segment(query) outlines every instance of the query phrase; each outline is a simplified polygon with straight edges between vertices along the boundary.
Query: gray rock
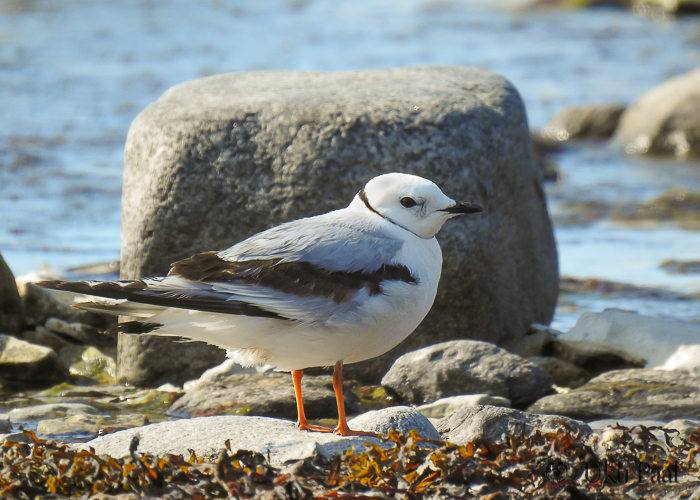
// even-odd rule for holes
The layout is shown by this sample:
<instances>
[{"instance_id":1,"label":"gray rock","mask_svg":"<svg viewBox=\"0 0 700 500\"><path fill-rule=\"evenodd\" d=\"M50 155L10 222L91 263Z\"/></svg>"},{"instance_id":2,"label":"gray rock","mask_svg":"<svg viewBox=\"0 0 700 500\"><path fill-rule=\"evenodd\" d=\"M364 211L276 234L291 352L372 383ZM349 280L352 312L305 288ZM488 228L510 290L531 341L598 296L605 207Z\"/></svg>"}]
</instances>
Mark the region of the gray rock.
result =
<instances>
[{"instance_id":1,"label":"gray rock","mask_svg":"<svg viewBox=\"0 0 700 500\"><path fill-rule=\"evenodd\" d=\"M503 342L501 346L509 352L525 358L544 355L550 345L557 336L561 335L561 333L545 325L537 324L532 324L529 328L525 336Z\"/></svg>"},{"instance_id":2,"label":"gray rock","mask_svg":"<svg viewBox=\"0 0 700 500\"><path fill-rule=\"evenodd\" d=\"M536 400L552 388L552 378L542 369L530 362L487 342L456 340L430 346L404 355L397 360L382 380L382 385L396 393L404 402L416 404L431 402L447 396L484 393L508 398L516 405Z\"/></svg>"},{"instance_id":3,"label":"gray rock","mask_svg":"<svg viewBox=\"0 0 700 500\"><path fill-rule=\"evenodd\" d=\"M578 348L585 348L615 351L626 354L629 359L646 360L646 367L655 367L664 365L667 359L683 344L697 344L700 338L700 325L688 323L682 321L641 315L634 312L615 309L608 309L600 313L584 312L579 318L574 328L558 337L560 341L578 341Z\"/></svg>"},{"instance_id":4,"label":"gray rock","mask_svg":"<svg viewBox=\"0 0 700 500\"><path fill-rule=\"evenodd\" d=\"M529 407L527 412L561 415L588 420L618 418L653 419L667 420L679 418L692 418L700 414L700 377L690 376L685 372L666 371L646 369L631 369L607 372L591 380L586 384L565 394L558 394L544 397Z\"/></svg>"},{"instance_id":5,"label":"gray rock","mask_svg":"<svg viewBox=\"0 0 700 500\"><path fill-rule=\"evenodd\" d=\"M18 443L31 444L33 442L31 438L21 432L15 433L0 434L0 444L5 443L5 441L13 441Z\"/></svg>"},{"instance_id":6,"label":"gray rock","mask_svg":"<svg viewBox=\"0 0 700 500\"><path fill-rule=\"evenodd\" d=\"M79 415L99 415L101 412L94 407L86 404L78 403L55 403L50 404L31 406L12 410L7 414L10 422L19 423L42 420L44 419L64 417Z\"/></svg>"},{"instance_id":7,"label":"gray rock","mask_svg":"<svg viewBox=\"0 0 700 500\"><path fill-rule=\"evenodd\" d=\"M683 370L697 376L700 376L700 344L693 344L691 345L680 345L677 349L666 361L663 366L656 368L662 370Z\"/></svg>"},{"instance_id":8,"label":"gray rock","mask_svg":"<svg viewBox=\"0 0 700 500\"><path fill-rule=\"evenodd\" d=\"M606 139L612 136L618 124L621 115L626 107L619 104L588 104L584 105L574 106L564 109L558 113L550 120L542 131L542 136L559 141L564 141L576 139Z\"/></svg>"},{"instance_id":9,"label":"gray rock","mask_svg":"<svg viewBox=\"0 0 700 500\"><path fill-rule=\"evenodd\" d=\"M696 260L685 260L683 261L675 259L670 259L661 263L659 267L670 274L700 274L700 261Z\"/></svg>"},{"instance_id":10,"label":"gray rock","mask_svg":"<svg viewBox=\"0 0 700 500\"><path fill-rule=\"evenodd\" d=\"M37 422L37 433L44 436L65 435L96 435L101 428L108 427L139 427L144 425L144 416L140 414L132 414L109 416L89 414L76 414L61 418L44 419Z\"/></svg>"},{"instance_id":11,"label":"gray rock","mask_svg":"<svg viewBox=\"0 0 700 500\"><path fill-rule=\"evenodd\" d=\"M381 435L386 436L390 430L394 430L404 435L408 435L412 430L416 430L420 436L427 439L440 440L441 436L429 420L423 415L414 409L404 406L398 406L367 412L347 422L350 429L357 430L370 431Z\"/></svg>"},{"instance_id":12,"label":"gray rock","mask_svg":"<svg viewBox=\"0 0 700 500\"><path fill-rule=\"evenodd\" d=\"M590 427L583 422L560 416L539 415L527 413L512 409L492 406L477 406L462 409L437 421L436 428L440 433L444 440L460 445L482 438L493 440L500 439L503 434L518 436L522 433L526 436L538 430L544 433L556 432L557 429L562 428L587 434L591 432Z\"/></svg>"},{"instance_id":13,"label":"gray rock","mask_svg":"<svg viewBox=\"0 0 700 500\"><path fill-rule=\"evenodd\" d=\"M0 334L18 334L24 324L22 306L20 298L12 271L0 254Z\"/></svg>"},{"instance_id":14,"label":"gray rock","mask_svg":"<svg viewBox=\"0 0 700 500\"><path fill-rule=\"evenodd\" d=\"M696 419L676 419L663 425L667 429L674 429L679 431L678 437L687 440L692 432L700 428L700 420Z\"/></svg>"},{"instance_id":15,"label":"gray rock","mask_svg":"<svg viewBox=\"0 0 700 500\"><path fill-rule=\"evenodd\" d=\"M639 0L632 2L635 12L650 18L660 19L670 15L680 16L687 15L695 15L700 13L700 2L697 0ZM630 2L626 2L626 6L630 7Z\"/></svg>"},{"instance_id":16,"label":"gray rock","mask_svg":"<svg viewBox=\"0 0 700 500\"><path fill-rule=\"evenodd\" d=\"M63 276L44 270L35 271L15 277L15 281L20 297L23 297L27 292L26 284L33 284L41 281L60 280L66 280Z\"/></svg>"},{"instance_id":17,"label":"gray rock","mask_svg":"<svg viewBox=\"0 0 700 500\"><path fill-rule=\"evenodd\" d=\"M116 384L116 363L113 357L105 354L93 346L79 346L67 346L60 350L59 355L59 359L71 375L91 380L99 384Z\"/></svg>"},{"instance_id":18,"label":"gray rock","mask_svg":"<svg viewBox=\"0 0 700 500\"><path fill-rule=\"evenodd\" d=\"M12 428L12 424L7 417L7 415L1 415L0 417L4 417L5 418L0 418L0 433L6 433L11 432Z\"/></svg>"},{"instance_id":19,"label":"gray rock","mask_svg":"<svg viewBox=\"0 0 700 500\"><path fill-rule=\"evenodd\" d=\"M475 394L471 395L466 395L454 396L437 400L429 404L419 406L415 408L416 411L428 418L434 419L441 418L465 407L480 406L488 405L510 407L510 401L506 398L484 394Z\"/></svg>"},{"instance_id":20,"label":"gray rock","mask_svg":"<svg viewBox=\"0 0 700 500\"><path fill-rule=\"evenodd\" d=\"M231 359L227 359L222 363L207 370L197 379L188 381L183 386L183 390L188 391L206 383L221 381L232 375L259 373L266 371L263 367L244 367L237 363Z\"/></svg>"},{"instance_id":21,"label":"gray rock","mask_svg":"<svg viewBox=\"0 0 700 500\"><path fill-rule=\"evenodd\" d=\"M297 412L292 380L288 373L264 373L235 375L223 379L203 383L188 391L171 406L170 413L182 416L237 415L249 415L278 417L296 420ZM306 376L302 380L302 390L306 415L309 419L330 418L337 418L337 408L330 376ZM359 412L359 402L352 392L345 390L346 411L351 415Z\"/></svg>"},{"instance_id":22,"label":"gray rock","mask_svg":"<svg viewBox=\"0 0 700 500\"><path fill-rule=\"evenodd\" d=\"M55 352L49 348L31 344L14 337L0 334L0 376L10 382L29 384L38 383L54 382L64 380L68 374L61 364Z\"/></svg>"},{"instance_id":23,"label":"gray rock","mask_svg":"<svg viewBox=\"0 0 700 500\"><path fill-rule=\"evenodd\" d=\"M526 358L530 361L545 370L551 377L556 386L564 388L574 388L579 387L589 381L594 375L582 368L568 361L552 357L542 356Z\"/></svg>"},{"instance_id":24,"label":"gray rock","mask_svg":"<svg viewBox=\"0 0 700 500\"><path fill-rule=\"evenodd\" d=\"M25 313L26 322L31 325L42 325L50 318L57 318L69 322L83 323L103 329L116 324L117 318L109 315L90 312L72 308L69 302L60 299L68 294L48 290L27 282L25 285L26 293L21 297Z\"/></svg>"},{"instance_id":25,"label":"gray rock","mask_svg":"<svg viewBox=\"0 0 700 500\"><path fill-rule=\"evenodd\" d=\"M614 346L606 342L598 343L589 341L558 338L550 344L547 352L561 361L577 366L586 371L589 378L608 371L632 368L641 368L645 366L645 360L625 351L622 347Z\"/></svg>"},{"instance_id":26,"label":"gray rock","mask_svg":"<svg viewBox=\"0 0 700 500\"><path fill-rule=\"evenodd\" d=\"M70 323L57 318L49 318L45 323L45 327L50 330L64 335L80 343L100 347L104 347L117 348L117 334L108 334L100 333L97 328L85 323L74 322Z\"/></svg>"},{"instance_id":27,"label":"gray rock","mask_svg":"<svg viewBox=\"0 0 700 500\"><path fill-rule=\"evenodd\" d=\"M534 161L524 108L518 92L503 77L484 70L456 67L419 67L345 73L261 72L221 75L189 82L172 88L134 120L126 143L122 225L122 277L127 279L166 273L172 262L202 251L224 248L278 223L346 206L364 183L377 174L399 170L432 179L452 196L485 204L486 213L447 225L439 235L444 254L443 277L433 310L414 335L380 359L346 367L348 377L374 382L400 354L432 343L467 336L498 341L521 336L532 322L549 323L558 293L557 258L539 170ZM137 383L161 383L194 362L189 343L172 347L178 354L169 355L163 342L151 347L139 345L148 337L124 337L121 349L134 351L119 359L124 379ZM160 374L149 374L145 362L156 364Z\"/></svg>"},{"instance_id":28,"label":"gray rock","mask_svg":"<svg viewBox=\"0 0 700 500\"><path fill-rule=\"evenodd\" d=\"M118 382L143 387L156 387L168 382L181 385L190 380L197 379L207 369L222 363L226 358L225 350L200 342L179 342L171 337L145 336L126 335L120 332L119 337L117 364L118 368L117 376Z\"/></svg>"},{"instance_id":29,"label":"gray rock","mask_svg":"<svg viewBox=\"0 0 700 500\"><path fill-rule=\"evenodd\" d=\"M56 351L60 351L61 348L74 344L70 341L40 325L31 330L25 330L21 335L22 340L34 344L48 347Z\"/></svg>"},{"instance_id":30,"label":"gray rock","mask_svg":"<svg viewBox=\"0 0 700 500\"><path fill-rule=\"evenodd\" d=\"M107 435L77 446L86 448L90 446L94 448L97 454L106 454L113 457L129 457L129 445L134 435L139 435L139 452L156 454L161 456L167 453L188 457L190 449L195 451L198 457L216 458L221 450L225 448L224 442L229 438L232 450L243 449L257 451L270 456L270 464L278 466L288 461L306 458L318 453L328 457L345 452L351 448L364 450L366 443L382 446L389 446L372 437L342 437L329 433L307 432L298 430L293 422L263 417L217 416L170 421L122 431ZM356 429L368 431L372 429Z\"/></svg>"},{"instance_id":31,"label":"gray rock","mask_svg":"<svg viewBox=\"0 0 700 500\"><path fill-rule=\"evenodd\" d=\"M670 80L644 94L622 114L614 139L630 153L641 154L669 154L684 155L689 154L700 155L700 68L689 73Z\"/></svg>"}]
</instances>

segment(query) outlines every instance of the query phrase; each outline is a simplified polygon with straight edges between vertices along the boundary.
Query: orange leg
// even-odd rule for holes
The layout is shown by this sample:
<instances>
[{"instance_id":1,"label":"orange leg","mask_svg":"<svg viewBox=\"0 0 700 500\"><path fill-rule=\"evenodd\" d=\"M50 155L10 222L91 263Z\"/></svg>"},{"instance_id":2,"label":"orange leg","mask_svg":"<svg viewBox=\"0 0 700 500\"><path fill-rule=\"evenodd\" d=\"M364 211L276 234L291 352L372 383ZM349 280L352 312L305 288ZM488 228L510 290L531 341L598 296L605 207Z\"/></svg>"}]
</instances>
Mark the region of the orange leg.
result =
<instances>
[{"instance_id":1,"label":"orange leg","mask_svg":"<svg viewBox=\"0 0 700 500\"><path fill-rule=\"evenodd\" d=\"M333 429L328 427L318 426L309 424L305 416L301 387L301 381L303 374L303 370L294 370L291 372L293 381L296 399L298 414L298 428L301 430L320 432L333 432Z\"/></svg>"},{"instance_id":2,"label":"orange leg","mask_svg":"<svg viewBox=\"0 0 700 500\"><path fill-rule=\"evenodd\" d=\"M339 422L334 433L344 436L369 436L378 437L377 433L361 431L353 431L349 429L346 418L343 394L342 362L338 361L335 365L333 375L333 386L336 397L338 410Z\"/></svg>"}]
</instances>

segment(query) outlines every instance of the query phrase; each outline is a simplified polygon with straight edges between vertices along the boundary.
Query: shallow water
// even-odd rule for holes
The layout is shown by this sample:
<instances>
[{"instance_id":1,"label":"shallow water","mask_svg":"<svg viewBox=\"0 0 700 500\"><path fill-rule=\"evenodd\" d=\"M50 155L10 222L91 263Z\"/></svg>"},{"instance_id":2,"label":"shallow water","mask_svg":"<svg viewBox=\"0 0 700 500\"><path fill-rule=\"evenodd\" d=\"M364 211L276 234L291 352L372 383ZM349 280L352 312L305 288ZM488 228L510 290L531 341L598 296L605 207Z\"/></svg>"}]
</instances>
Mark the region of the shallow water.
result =
<instances>
[{"instance_id":1,"label":"shallow water","mask_svg":"<svg viewBox=\"0 0 700 500\"><path fill-rule=\"evenodd\" d=\"M639 17L627 11L601 8L589 10L521 9L521 1L320 1L204 2L133 0L117 2L0 0L0 221L0 251L17 276L45 265L59 273L72 266L119 259L120 199L123 144L132 118L172 85L211 74L262 69L349 70L424 64L451 64L483 67L506 75L523 95L533 128L541 128L555 112L568 105L592 102L632 102L638 95L667 79L700 66L700 22L695 18L661 21ZM635 230L602 222L586 227L556 227L562 274L593 277L700 293L699 275L671 275L657 267L665 259L700 260L700 233L665 226ZM547 188L552 214L557 214L563 203L596 200L645 201L678 184L700 191L700 163L627 158L602 144L567 149L557 156L565 181ZM557 315L558 324L568 324L574 316ZM690 320L698 314L670 313ZM604 306L624 304L613 300Z\"/></svg>"}]
</instances>

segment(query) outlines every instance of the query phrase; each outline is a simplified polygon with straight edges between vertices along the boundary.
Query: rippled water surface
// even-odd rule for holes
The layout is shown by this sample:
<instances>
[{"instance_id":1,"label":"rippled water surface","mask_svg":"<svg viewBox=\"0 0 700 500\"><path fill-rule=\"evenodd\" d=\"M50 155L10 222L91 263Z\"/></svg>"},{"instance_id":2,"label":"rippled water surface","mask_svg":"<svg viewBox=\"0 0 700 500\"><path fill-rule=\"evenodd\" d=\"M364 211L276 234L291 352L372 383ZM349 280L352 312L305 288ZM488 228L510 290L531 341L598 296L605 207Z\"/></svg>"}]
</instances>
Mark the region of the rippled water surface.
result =
<instances>
[{"instance_id":1,"label":"rippled water surface","mask_svg":"<svg viewBox=\"0 0 700 500\"><path fill-rule=\"evenodd\" d=\"M601 8L589 10L523 9L519 1L312 1L206 2L127 0L115 2L32 0L0 1L0 251L16 275L37 269L44 263L58 273L71 266L119 259L120 201L123 144L132 119L171 85L211 74L262 69L350 70L424 64L451 64L483 67L503 74L517 86L525 101L533 128L541 128L554 113L565 106L593 102L631 102L641 93L673 76L700 66L700 22L695 18L661 21L639 17L627 11ZM700 260L700 234L672 227L623 228L600 222L586 227L556 227L562 273L582 277L588 276L700 293L700 277L667 274L657 266L665 259ZM563 182L547 187L553 214L569 201L645 201L678 184L700 191L700 164L690 162L625 158L615 149L594 145L567 149L556 158L564 174ZM674 315L693 320L699 313L680 312Z\"/></svg>"}]
</instances>

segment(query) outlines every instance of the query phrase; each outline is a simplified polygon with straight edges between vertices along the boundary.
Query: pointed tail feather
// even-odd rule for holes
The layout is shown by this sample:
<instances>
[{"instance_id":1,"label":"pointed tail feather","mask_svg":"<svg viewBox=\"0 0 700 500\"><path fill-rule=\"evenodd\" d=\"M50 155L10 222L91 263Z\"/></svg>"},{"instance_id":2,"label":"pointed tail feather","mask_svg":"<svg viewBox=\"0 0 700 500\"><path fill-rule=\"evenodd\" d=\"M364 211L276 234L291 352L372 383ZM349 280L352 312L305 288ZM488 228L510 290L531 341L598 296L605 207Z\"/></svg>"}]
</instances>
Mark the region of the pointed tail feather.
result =
<instances>
[{"instance_id":1,"label":"pointed tail feather","mask_svg":"<svg viewBox=\"0 0 700 500\"><path fill-rule=\"evenodd\" d=\"M152 332L163 326L162 324L158 323L134 321L127 321L119 324L108 329L103 333L109 334L116 333L139 334L147 334Z\"/></svg>"}]
</instances>

